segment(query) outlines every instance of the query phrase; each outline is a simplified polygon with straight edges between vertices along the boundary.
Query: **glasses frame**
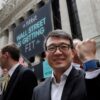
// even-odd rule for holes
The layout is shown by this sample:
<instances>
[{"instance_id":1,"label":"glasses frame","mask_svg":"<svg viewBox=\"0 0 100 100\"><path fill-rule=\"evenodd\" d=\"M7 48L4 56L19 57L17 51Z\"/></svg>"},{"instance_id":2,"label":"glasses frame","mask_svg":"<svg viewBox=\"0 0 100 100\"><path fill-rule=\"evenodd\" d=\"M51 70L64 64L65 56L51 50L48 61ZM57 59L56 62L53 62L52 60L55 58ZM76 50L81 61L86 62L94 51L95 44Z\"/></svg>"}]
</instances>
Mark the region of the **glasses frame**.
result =
<instances>
[{"instance_id":1,"label":"glasses frame","mask_svg":"<svg viewBox=\"0 0 100 100\"><path fill-rule=\"evenodd\" d=\"M46 51L51 52L49 53L53 53L57 51L58 48L60 50L60 52L64 52L68 51L71 47L71 45L70 44L66 44L62 43L64 44L55 45L53 44L46 47Z\"/></svg>"}]
</instances>

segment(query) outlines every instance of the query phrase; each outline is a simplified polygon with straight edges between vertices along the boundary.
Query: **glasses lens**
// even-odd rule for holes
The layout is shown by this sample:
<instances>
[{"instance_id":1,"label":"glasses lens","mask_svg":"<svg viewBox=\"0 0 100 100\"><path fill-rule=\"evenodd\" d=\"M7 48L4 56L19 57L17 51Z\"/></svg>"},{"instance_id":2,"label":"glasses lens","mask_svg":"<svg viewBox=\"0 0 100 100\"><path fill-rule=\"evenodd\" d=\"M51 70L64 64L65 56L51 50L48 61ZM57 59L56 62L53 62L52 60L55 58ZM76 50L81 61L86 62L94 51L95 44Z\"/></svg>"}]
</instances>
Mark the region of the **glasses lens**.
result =
<instances>
[{"instance_id":1,"label":"glasses lens","mask_svg":"<svg viewBox=\"0 0 100 100\"><path fill-rule=\"evenodd\" d=\"M57 46L55 45L51 45L47 47L47 51L51 52L55 52L57 49L57 48L62 52L68 51L70 47L70 45L68 44L61 44Z\"/></svg>"},{"instance_id":2,"label":"glasses lens","mask_svg":"<svg viewBox=\"0 0 100 100\"><path fill-rule=\"evenodd\" d=\"M55 52L56 48L56 46L48 46L47 49L48 50L46 51Z\"/></svg>"},{"instance_id":3,"label":"glasses lens","mask_svg":"<svg viewBox=\"0 0 100 100\"><path fill-rule=\"evenodd\" d=\"M69 45L65 44L64 45L60 45L59 48L61 51L65 51L69 50Z\"/></svg>"}]
</instances>

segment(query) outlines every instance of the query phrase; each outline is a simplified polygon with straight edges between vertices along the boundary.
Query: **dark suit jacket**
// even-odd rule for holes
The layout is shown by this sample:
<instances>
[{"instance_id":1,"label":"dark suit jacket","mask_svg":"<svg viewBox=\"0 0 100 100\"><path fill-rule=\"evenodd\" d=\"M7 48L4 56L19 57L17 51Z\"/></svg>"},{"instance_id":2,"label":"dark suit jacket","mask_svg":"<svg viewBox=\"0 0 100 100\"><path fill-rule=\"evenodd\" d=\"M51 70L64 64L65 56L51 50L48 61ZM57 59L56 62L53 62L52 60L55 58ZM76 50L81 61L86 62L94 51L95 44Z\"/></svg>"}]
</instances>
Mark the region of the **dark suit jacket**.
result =
<instances>
[{"instance_id":1,"label":"dark suit jacket","mask_svg":"<svg viewBox=\"0 0 100 100\"><path fill-rule=\"evenodd\" d=\"M86 97L87 93L86 95L85 81L83 72L82 72L79 70L77 70L73 67L66 81L63 91L62 95L61 100L86 100ZM52 80L53 79L49 78L46 80L34 89L33 94L32 100L51 100L51 84Z\"/></svg>"},{"instance_id":2,"label":"dark suit jacket","mask_svg":"<svg viewBox=\"0 0 100 100\"><path fill-rule=\"evenodd\" d=\"M88 100L100 100L100 73L98 76L92 79L86 79L86 86L87 90Z\"/></svg>"},{"instance_id":3,"label":"dark suit jacket","mask_svg":"<svg viewBox=\"0 0 100 100\"><path fill-rule=\"evenodd\" d=\"M98 74L98 76L94 78L90 79L86 79L86 86L87 90L88 100L100 100L100 74ZM100 61L99 60L95 60L97 65L98 69L100 69Z\"/></svg>"},{"instance_id":4,"label":"dark suit jacket","mask_svg":"<svg viewBox=\"0 0 100 100\"><path fill-rule=\"evenodd\" d=\"M37 81L35 76L34 75L33 71L30 70L30 69L22 67L20 64L16 69L11 77L6 90L3 94L2 96L2 100L31 100L32 96L33 88L37 85Z\"/></svg>"}]
</instances>

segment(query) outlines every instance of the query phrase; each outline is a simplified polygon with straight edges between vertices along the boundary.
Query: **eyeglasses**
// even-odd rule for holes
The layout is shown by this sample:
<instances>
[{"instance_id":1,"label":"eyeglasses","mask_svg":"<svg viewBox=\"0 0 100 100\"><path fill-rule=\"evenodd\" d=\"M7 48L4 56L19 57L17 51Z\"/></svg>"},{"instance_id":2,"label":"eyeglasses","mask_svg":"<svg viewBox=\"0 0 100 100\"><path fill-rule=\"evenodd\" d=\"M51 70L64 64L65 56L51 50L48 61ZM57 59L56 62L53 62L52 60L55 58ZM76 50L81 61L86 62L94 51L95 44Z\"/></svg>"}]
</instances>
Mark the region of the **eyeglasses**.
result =
<instances>
[{"instance_id":1,"label":"eyeglasses","mask_svg":"<svg viewBox=\"0 0 100 100\"><path fill-rule=\"evenodd\" d=\"M71 45L67 44L59 44L61 45L56 46L58 45L53 45L47 46L47 51L52 53L56 52L57 48L62 52L65 52L69 50L70 47L71 49Z\"/></svg>"}]
</instances>

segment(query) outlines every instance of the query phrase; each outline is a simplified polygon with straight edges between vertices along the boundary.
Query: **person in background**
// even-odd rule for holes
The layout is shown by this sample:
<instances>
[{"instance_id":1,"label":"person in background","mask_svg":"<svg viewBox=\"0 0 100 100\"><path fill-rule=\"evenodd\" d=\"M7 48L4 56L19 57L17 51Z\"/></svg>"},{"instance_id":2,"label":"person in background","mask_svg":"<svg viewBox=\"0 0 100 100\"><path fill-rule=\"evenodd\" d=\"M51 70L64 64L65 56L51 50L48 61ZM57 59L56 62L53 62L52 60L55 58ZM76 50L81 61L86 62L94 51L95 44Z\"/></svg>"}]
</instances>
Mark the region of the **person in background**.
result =
<instances>
[{"instance_id":1,"label":"person in background","mask_svg":"<svg viewBox=\"0 0 100 100\"><path fill-rule=\"evenodd\" d=\"M74 49L74 54L73 63L76 67L76 69L82 69L82 63L79 57L78 56L76 48L77 44L81 42L81 40L77 39L73 39Z\"/></svg>"},{"instance_id":2,"label":"person in background","mask_svg":"<svg viewBox=\"0 0 100 100\"><path fill-rule=\"evenodd\" d=\"M100 61L96 59L96 41L92 39L87 39L89 40L85 40L79 43L76 48L78 55L83 64L83 69L84 69L86 73L85 77L86 81L86 85L88 98L90 100L100 100L100 92L99 94L100 88Z\"/></svg>"},{"instance_id":3,"label":"person in background","mask_svg":"<svg viewBox=\"0 0 100 100\"><path fill-rule=\"evenodd\" d=\"M2 68L3 69L7 69L8 71L8 73L10 77L10 79L7 86L5 91L3 91L2 95L1 100L31 100L32 96L32 92L35 86L37 86L37 80L32 70L28 68L23 67L23 66L18 63L19 62L20 52L19 48L14 44L9 44L5 46L1 49L0 54L0 64Z\"/></svg>"},{"instance_id":4,"label":"person in background","mask_svg":"<svg viewBox=\"0 0 100 100\"><path fill-rule=\"evenodd\" d=\"M32 100L86 100L87 96L85 84L85 81L83 72L80 70L75 69L75 66L72 64L74 55L74 51L73 41L70 35L65 32L66 31L61 30L57 29L59 30L55 30L49 33L44 42L44 46L46 57L47 60L50 66L52 67L53 71L52 77L48 78L42 83L39 84L33 91L33 93Z\"/></svg>"},{"instance_id":5,"label":"person in background","mask_svg":"<svg viewBox=\"0 0 100 100\"><path fill-rule=\"evenodd\" d=\"M6 89L8 82L10 78L8 72L9 71L5 68L3 69L2 70L1 82L0 86L1 88L1 92L5 91L3 90Z\"/></svg>"}]
</instances>

